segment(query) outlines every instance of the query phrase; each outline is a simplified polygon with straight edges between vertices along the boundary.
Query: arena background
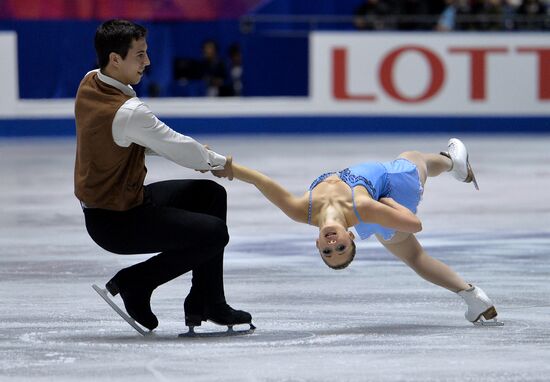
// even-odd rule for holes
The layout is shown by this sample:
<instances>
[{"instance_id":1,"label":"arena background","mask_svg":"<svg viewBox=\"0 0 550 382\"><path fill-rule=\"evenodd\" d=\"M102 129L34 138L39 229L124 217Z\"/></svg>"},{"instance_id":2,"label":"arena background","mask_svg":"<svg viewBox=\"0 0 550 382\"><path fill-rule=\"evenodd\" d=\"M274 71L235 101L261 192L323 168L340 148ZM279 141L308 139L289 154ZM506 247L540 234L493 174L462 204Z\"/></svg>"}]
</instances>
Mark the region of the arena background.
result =
<instances>
[{"instance_id":1,"label":"arena background","mask_svg":"<svg viewBox=\"0 0 550 382\"><path fill-rule=\"evenodd\" d=\"M550 373L550 303L550 208L547 200L550 183L550 41L548 13L521 14L521 1L457 0L454 5L482 5L482 13L458 13L451 23L443 1L379 1L397 7L392 11L354 17L361 0L112 0L0 0L0 307L0 381L480 381L545 381ZM153 335L143 338L111 311L89 286L104 283L119 269L147 258L115 256L99 248L87 234L80 206L73 193L75 139L74 96L81 78L96 65L92 38L99 23L112 17L132 19L147 26L151 66L136 92L167 125L270 175L295 194L302 193L319 174L363 161L390 160L404 150L442 151L449 137L458 136L467 144L481 191L445 175L429 181L418 213L424 228L417 236L429 253L448 264L467 280L482 287L494 300L504 327L478 328L463 319L465 305L456 295L425 282L373 240L358 241L356 258L349 268L335 273L320 261L314 247L315 228L294 223L266 201L254 187L238 181L216 180L227 189L230 242L225 253L225 290L230 305L251 311L258 330L250 336L186 340L176 338L183 331L183 301L191 282L188 274L156 290L151 304L161 323ZM210 97L200 69L202 45L209 39L217 42L223 62L229 67L228 53L238 47L242 56L242 88L226 83L232 89L225 97ZM147 182L179 178L214 179L209 175L182 168L160 157L147 158ZM495 4L508 5L493 14ZM203 330L220 330L210 323Z\"/></svg>"},{"instance_id":2,"label":"arena background","mask_svg":"<svg viewBox=\"0 0 550 382\"><path fill-rule=\"evenodd\" d=\"M439 15L424 16L429 21L411 30L382 29L373 31L355 31L352 15L358 0L328 1L144 1L135 6L129 1L19 1L1 1L0 24L2 51L0 101L0 135L73 135L72 101L80 80L87 71L95 68L93 36L99 20L117 16L140 21L149 29L151 67L136 90L160 117L178 131L190 133L281 132L430 132L453 131L480 132L547 132L550 128L550 57L547 32L540 30L465 31L438 33L433 31ZM228 48L234 44L240 47L242 58L242 97L197 98L205 93L203 80L193 77L191 64L200 60L202 43L208 38L217 42L220 58L226 62ZM345 62L335 60L330 49L347 48ZM178 72L177 62L190 64ZM315 50L324 41L326 51ZM386 62L386 77L379 69ZM335 76L344 81L335 87ZM400 49L393 61L387 58ZM373 55L376 46L385 47ZM374 101L364 95L378 97Z\"/></svg>"}]
</instances>

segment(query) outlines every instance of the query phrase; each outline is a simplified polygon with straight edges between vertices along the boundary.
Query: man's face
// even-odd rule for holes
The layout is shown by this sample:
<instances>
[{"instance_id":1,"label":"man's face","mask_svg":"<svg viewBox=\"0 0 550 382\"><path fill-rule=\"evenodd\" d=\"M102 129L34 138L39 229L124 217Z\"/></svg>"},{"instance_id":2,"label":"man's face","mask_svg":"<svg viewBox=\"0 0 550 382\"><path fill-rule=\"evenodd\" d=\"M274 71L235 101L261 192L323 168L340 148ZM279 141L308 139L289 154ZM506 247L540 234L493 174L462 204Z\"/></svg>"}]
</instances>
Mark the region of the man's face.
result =
<instances>
[{"instance_id":1,"label":"man's face","mask_svg":"<svg viewBox=\"0 0 550 382\"><path fill-rule=\"evenodd\" d=\"M141 80L145 69L151 63L147 54L147 44L145 38L134 40L125 59L124 60L120 59L118 68L119 76L118 80L127 85L129 84L134 85L138 84Z\"/></svg>"},{"instance_id":2,"label":"man's face","mask_svg":"<svg viewBox=\"0 0 550 382\"><path fill-rule=\"evenodd\" d=\"M217 57L216 45L211 42L208 42L204 44L203 49L203 54L206 59L213 59Z\"/></svg>"}]
</instances>

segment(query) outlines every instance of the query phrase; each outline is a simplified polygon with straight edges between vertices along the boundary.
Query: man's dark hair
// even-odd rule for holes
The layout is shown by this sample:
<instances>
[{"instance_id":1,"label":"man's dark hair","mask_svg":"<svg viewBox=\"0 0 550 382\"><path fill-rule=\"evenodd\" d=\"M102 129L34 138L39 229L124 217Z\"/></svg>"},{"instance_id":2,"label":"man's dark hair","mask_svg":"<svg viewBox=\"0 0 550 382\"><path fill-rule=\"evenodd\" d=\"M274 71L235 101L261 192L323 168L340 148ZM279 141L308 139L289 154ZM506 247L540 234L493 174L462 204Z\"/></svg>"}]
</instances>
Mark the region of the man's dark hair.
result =
<instances>
[{"instance_id":1,"label":"man's dark hair","mask_svg":"<svg viewBox=\"0 0 550 382\"><path fill-rule=\"evenodd\" d=\"M104 22L97 28L95 36L95 46L98 62L100 69L104 69L109 62L109 54L112 52L119 54L124 60L134 40L145 38L147 33L146 29L142 26L129 21L115 19Z\"/></svg>"},{"instance_id":2,"label":"man's dark hair","mask_svg":"<svg viewBox=\"0 0 550 382\"><path fill-rule=\"evenodd\" d=\"M323 256L320 256L325 263L325 264L331 268L336 270L340 270L346 268L354 259L356 252L356 246L355 242L351 239L351 244L350 255L349 259L345 262L341 264L335 266L329 265Z\"/></svg>"}]
</instances>

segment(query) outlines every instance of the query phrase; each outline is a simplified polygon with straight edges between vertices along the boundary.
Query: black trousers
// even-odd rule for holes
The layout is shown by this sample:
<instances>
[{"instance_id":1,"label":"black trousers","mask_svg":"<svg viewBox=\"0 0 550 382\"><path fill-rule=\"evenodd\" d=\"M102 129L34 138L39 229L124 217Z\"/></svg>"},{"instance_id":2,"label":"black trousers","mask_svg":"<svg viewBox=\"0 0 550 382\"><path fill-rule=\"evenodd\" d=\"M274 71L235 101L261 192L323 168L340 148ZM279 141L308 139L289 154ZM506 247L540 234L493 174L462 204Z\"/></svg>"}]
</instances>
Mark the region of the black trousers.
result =
<instances>
[{"instance_id":1,"label":"black trousers","mask_svg":"<svg viewBox=\"0 0 550 382\"><path fill-rule=\"evenodd\" d=\"M229 239L226 223L227 197L225 189L215 182L208 180L173 180L155 183L145 186L144 204L123 212L89 208L84 209L86 227L91 238L100 246L106 250L118 254L133 254L160 253L150 259L121 270L116 276L118 281L129 287L153 289L189 271L193 272L191 294L194 301L201 301L206 304L213 304L225 302L223 279L223 253Z\"/></svg>"}]
</instances>

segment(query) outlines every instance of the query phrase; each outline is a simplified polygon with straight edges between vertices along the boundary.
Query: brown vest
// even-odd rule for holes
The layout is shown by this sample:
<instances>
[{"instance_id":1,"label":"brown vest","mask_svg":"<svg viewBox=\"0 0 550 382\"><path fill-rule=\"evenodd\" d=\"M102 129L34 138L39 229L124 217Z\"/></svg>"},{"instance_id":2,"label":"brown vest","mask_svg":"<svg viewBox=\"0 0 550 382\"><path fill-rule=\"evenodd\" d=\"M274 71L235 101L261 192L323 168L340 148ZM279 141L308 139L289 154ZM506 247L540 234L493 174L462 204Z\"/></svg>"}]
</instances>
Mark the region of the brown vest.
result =
<instances>
[{"instance_id":1,"label":"brown vest","mask_svg":"<svg viewBox=\"0 0 550 382\"><path fill-rule=\"evenodd\" d=\"M143 185L147 170L145 166L145 149L141 146L132 143L129 147L120 147L114 142L112 134L112 123L118 110L130 97L119 90L102 82L94 71L85 77L80 84L76 97L75 110L77 143L74 180L76 197L84 203L86 207L122 211L135 207L143 202Z\"/></svg>"}]
</instances>

